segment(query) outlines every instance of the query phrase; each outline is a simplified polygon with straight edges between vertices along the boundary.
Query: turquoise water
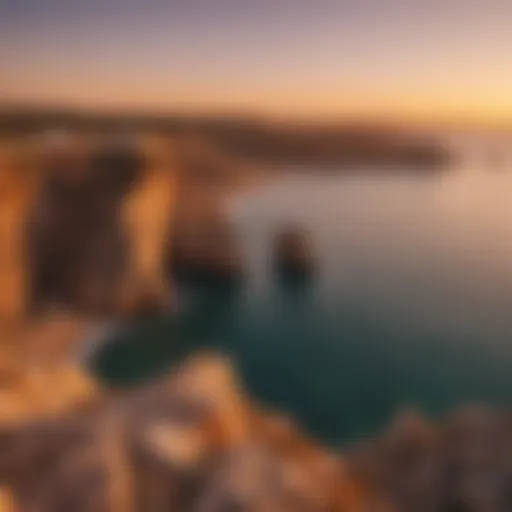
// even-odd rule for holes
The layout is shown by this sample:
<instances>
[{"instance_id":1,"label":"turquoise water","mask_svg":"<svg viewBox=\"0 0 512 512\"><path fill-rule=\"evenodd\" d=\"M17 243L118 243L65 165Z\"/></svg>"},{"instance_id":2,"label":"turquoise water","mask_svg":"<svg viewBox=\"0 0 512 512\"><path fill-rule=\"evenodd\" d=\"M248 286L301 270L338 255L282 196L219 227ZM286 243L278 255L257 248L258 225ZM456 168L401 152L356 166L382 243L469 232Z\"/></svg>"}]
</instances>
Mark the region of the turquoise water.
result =
<instances>
[{"instance_id":1,"label":"turquoise water","mask_svg":"<svg viewBox=\"0 0 512 512\"><path fill-rule=\"evenodd\" d=\"M178 319L164 319L137 326L108 347L96 362L96 369L106 378L116 382L137 381L166 370L175 361L197 346L217 346L234 357L249 389L258 399L290 412L313 433L335 444L379 430L403 407L417 408L434 417L461 403L480 402L508 405L512 400L512 173L468 165L438 176L418 177L401 175L345 177L326 174L288 176L231 199L227 206L246 257L247 275L239 289L230 292L218 289L180 290L182 312ZM270 243L275 230L291 221L301 225L310 232L319 266L311 282L298 287L285 286L272 274Z\"/></svg>"}]
</instances>

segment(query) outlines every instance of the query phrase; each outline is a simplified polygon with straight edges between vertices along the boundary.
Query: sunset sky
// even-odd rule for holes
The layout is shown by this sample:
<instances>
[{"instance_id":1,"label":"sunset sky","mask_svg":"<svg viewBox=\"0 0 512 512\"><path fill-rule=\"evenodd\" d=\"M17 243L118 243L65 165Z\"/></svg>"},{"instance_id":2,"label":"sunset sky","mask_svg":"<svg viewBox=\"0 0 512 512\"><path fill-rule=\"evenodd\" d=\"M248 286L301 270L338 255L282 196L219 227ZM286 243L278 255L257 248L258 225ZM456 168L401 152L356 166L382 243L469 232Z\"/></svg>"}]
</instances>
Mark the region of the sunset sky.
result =
<instances>
[{"instance_id":1,"label":"sunset sky","mask_svg":"<svg viewBox=\"0 0 512 512\"><path fill-rule=\"evenodd\" d=\"M82 107L151 109L157 111L205 111L246 112L288 116L339 117L388 117L429 119L457 117L496 120L512 119L512 0L101 0L0 0L0 103L24 102Z\"/></svg>"}]
</instances>

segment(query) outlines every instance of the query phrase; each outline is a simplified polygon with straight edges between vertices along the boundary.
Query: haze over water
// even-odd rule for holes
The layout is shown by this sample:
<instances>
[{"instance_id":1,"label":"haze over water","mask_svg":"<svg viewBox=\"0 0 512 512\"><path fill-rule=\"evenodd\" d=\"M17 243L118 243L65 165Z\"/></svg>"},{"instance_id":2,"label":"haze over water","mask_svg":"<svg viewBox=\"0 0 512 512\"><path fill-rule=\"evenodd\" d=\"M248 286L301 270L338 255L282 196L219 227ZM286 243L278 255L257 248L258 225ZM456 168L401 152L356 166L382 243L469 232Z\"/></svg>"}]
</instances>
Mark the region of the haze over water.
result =
<instances>
[{"instance_id":1,"label":"haze over water","mask_svg":"<svg viewBox=\"0 0 512 512\"><path fill-rule=\"evenodd\" d=\"M494 167L473 151L447 172L428 176L368 173L347 176L325 173L290 175L232 199L228 206L247 261L247 280L239 291L231 294L210 289L191 296L181 294L185 310L179 322L167 321L131 332L123 344L107 349L99 363L99 369L113 379L129 379L167 367L180 351L203 345L220 347L236 358L248 387L260 399L292 413L317 434L330 441L341 442L378 430L403 408L411 407L436 416L458 405L479 402L509 405L512 399L512 215L512 166ZM311 283L298 288L286 287L273 276L270 254L272 236L280 227L293 221L310 232L319 267ZM168 342L171 337L182 341L179 349ZM153 342L139 345L151 333Z\"/></svg>"}]
</instances>

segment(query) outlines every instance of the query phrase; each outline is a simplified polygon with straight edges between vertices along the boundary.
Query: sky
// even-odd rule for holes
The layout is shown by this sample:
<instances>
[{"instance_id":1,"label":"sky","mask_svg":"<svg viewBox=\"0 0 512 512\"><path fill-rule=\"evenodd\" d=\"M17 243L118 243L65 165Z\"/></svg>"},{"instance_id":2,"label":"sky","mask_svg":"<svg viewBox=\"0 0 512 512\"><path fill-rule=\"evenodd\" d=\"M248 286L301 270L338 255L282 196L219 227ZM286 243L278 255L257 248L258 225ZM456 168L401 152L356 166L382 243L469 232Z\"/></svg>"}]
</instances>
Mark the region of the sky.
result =
<instances>
[{"instance_id":1,"label":"sky","mask_svg":"<svg viewBox=\"0 0 512 512\"><path fill-rule=\"evenodd\" d=\"M246 113L313 118L371 118L512 120L512 0L93 0L0 0L0 103L22 103L116 109L137 109L161 112L197 112Z\"/></svg>"}]
</instances>

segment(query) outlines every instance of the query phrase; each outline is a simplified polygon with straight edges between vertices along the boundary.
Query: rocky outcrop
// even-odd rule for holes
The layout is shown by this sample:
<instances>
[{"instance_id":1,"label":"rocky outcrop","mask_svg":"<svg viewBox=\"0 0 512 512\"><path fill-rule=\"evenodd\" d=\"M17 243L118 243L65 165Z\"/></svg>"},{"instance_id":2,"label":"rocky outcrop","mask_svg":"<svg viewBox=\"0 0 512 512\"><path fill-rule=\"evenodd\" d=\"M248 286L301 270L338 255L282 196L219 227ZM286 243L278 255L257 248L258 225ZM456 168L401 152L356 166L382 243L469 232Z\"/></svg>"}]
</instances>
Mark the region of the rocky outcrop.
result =
<instances>
[{"instance_id":1,"label":"rocky outcrop","mask_svg":"<svg viewBox=\"0 0 512 512\"><path fill-rule=\"evenodd\" d=\"M124 198L120 211L121 227L128 248L127 263L127 271L124 278L124 287L122 291L122 307L129 313L138 309L150 311L172 311L174 305L172 285L167 273L166 260L172 238L172 231L176 212L177 188L177 164L173 159L173 155L168 142L153 138L146 138L141 145L148 162L139 180Z\"/></svg>"},{"instance_id":2,"label":"rocky outcrop","mask_svg":"<svg viewBox=\"0 0 512 512\"><path fill-rule=\"evenodd\" d=\"M332 456L301 434L292 423L251 405L242 392L238 381L229 364L221 357L203 354L192 358L168 378L137 390L108 397L93 398L56 417L15 426L0 422L0 487L15 497L18 510L57 511L150 511L163 510L209 512L232 510L263 512L297 510L319 512L327 510L349 512L359 510L360 488L347 472L343 461Z\"/></svg>"},{"instance_id":3,"label":"rocky outcrop","mask_svg":"<svg viewBox=\"0 0 512 512\"><path fill-rule=\"evenodd\" d=\"M238 246L233 228L229 223L227 214L222 210L222 202L226 195L238 184L241 175L240 164L228 158L213 146L198 138L189 137L180 139L177 143L180 174L178 176L180 193L176 205L171 247L168 257L168 267L172 276L182 282L198 284L215 284L230 285L238 283L243 273L242 255Z\"/></svg>"},{"instance_id":4,"label":"rocky outcrop","mask_svg":"<svg viewBox=\"0 0 512 512\"><path fill-rule=\"evenodd\" d=\"M30 140L24 143L11 141L0 144L0 284L2 291L0 298L0 324L22 322L26 315L29 301L28 261L25 240L25 228L33 202L41 181L42 177L37 166L38 155Z\"/></svg>"},{"instance_id":5,"label":"rocky outcrop","mask_svg":"<svg viewBox=\"0 0 512 512\"><path fill-rule=\"evenodd\" d=\"M274 259L276 271L283 277L291 279L305 277L309 276L314 270L315 265L313 251L310 240L305 232L301 229L292 227L283 230L276 236L273 242Z\"/></svg>"},{"instance_id":6,"label":"rocky outcrop","mask_svg":"<svg viewBox=\"0 0 512 512\"><path fill-rule=\"evenodd\" d=\"M76 346L87 330L87 322L74 318L58 315L53 315L41 320L28 322L22 325L0 325L0 426L10 422L16 424L34 419L40 419L48 416L60 414L78 403L90 400L100 388L95 382L76 362Z\"/></svg>"},{"instance_id":7,"label":"rocky outcrop","mask_svg":"<svg viewBox=\"0 0 512 512\"><path fill-rule=\"evenodd\" d=\"M72 141L63 148L49 148L48 154L40 163L45 176L33 207L28 236L33 306L37 310L54 305L64 305L70 309L90 309L95 300L94 293L101 295L101 307L105 308L114 299L105 294L105 290L115 290L121 278L120 271L123 267L123 254L118 215L122 199L129 186L129 181L117 177L131 171L134 175L138 170L124 165L127 161L116 161L115 155L99 150L95 155L87 141ZM103 284L102 294L97 289ZM106 166L107 161L114 167ZM119 179L116 183L113 176Z\"/></svg>"},{"instance_id":8,"label":"rocky outcrop","mask_svg":"<svg viewBox=\"0 0 512 512\"><path fill-rule=\"evenodd\" d=\"M217 213L209 213L208 218L196 223L175 226L169 263L172 274L179 281L196 284L235 284L239 282L243 274L242 256L235 239L233 229L225 219Z\"/></svg>"},{"instance_id":9,"label":"rocky outcrop","mask_svg":"<svg viewBox=\"0 0 512 512\"><path fill-rule=\"evenodd\" d=\"M169 307L171 290L166 280L164 261L173 214L175 190L170 148L147 139L126 142L116 139L82 138L49 149L40 161L44 178L36 196L29 225L28 250L32 305L35 310L55 305L94 316L100 315L115 316Z\"/></svg>"},{"instance_id":10,"label":"rocky outcrop","mask_svg":"<svg viewBox=\"0 0 512 512\"><path fill-rule=\"evenodd\" d=\"M499 512L512 509L510 452L512 447L509 414L496 412L480 407L470 407L454 412L443 424L432 424L417 414L402 415L386 433L354 451L352 460L369 486L376 489L394 503L398 511L423 511L427 512L450 511Z\"/></svg>"},{"instance_id":11,"label":"rocky outcrop","mask_svg":"<svg viewBox=\"0 0 512 512\"><path fill-rule=\"evenodd\" d=\"M237 182L237 164L225 158L211 146L194 139L172 140L146 135L129 139L111 135L76 135L62 133L21 139L0 152L0 188L6 199L0 206L0 239L5 241L0 252L0 282L8 292L0 300L0 313L15 322L55 307L94 317L124 317L142 313L168 311L173 307L171 282L174 273L194 280L235 282L241 273L241 259L231 231L219 207L223 197Z\"/></svg>"}]
</instances>

